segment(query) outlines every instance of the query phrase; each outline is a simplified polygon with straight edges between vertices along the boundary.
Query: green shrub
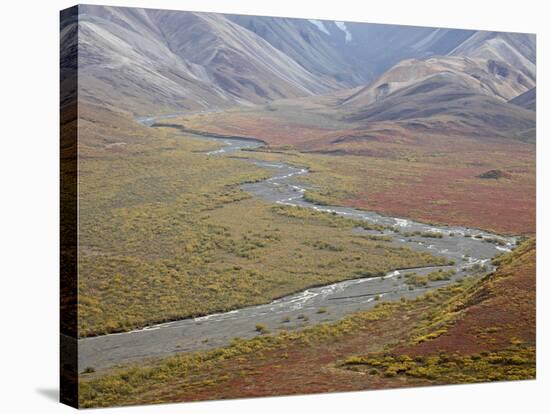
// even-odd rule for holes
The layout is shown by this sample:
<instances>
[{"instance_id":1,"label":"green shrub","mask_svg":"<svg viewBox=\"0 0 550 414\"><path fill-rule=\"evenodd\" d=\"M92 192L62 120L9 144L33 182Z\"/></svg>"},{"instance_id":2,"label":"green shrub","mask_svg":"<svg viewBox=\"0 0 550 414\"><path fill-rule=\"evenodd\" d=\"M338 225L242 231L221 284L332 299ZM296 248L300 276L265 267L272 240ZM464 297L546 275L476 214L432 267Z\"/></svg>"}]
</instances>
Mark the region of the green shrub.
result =
<instances>
[{"instance_id":1,"label":"green shrub","mask_svg":"<svg viewBox=\"0 0 550 414\"><path fill-rule=\"evenodd\" d=\"M263 324L256 324L255 326L255 330L261 334L265 334L269 332L269 331L265 325Z\"/></svg>"}]
</instances>

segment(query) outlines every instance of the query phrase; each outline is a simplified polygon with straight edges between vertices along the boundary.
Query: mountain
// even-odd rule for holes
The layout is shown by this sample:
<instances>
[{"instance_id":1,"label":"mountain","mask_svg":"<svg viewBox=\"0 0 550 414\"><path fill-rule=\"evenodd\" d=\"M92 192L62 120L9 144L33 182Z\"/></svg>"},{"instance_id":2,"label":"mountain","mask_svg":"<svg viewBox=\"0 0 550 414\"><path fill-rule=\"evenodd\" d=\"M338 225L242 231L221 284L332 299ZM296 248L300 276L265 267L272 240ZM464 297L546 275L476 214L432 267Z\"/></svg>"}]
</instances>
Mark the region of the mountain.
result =
<instances>
[{"instance_id":1,"label":"mountain","mask_svg":"<svg viewBox=\"0 0 550 414\"><path fill-rule=\"evenodd\" d=\"M424 81L439 74L453 74L447 79L460 79L461 83L477 93L494 97L502 101L506 101L534 86L534 82L526 78L518 71L506 63L458 57L434 57L425 60L411 59L405 60L390 69L372 83L361 89L342 102L342 106L360 108L375 102L401 89Z\"/></svg>"},{"instance_id":2,"label":"mountain","mask_svg":"<svg viewBox=\"0 0 550 414\"><path fill-rule=\"evenodd\" d=\"M533 112L511 105L494 97L479 93L467 82L461 76L451 73L440 73L403 88L353 113L346 118L350 121L362 121L368 123L388 121L394 121L411 128L416 129L445 132L453 131L472 136L492 136L512 137L516 134L519 139L526 139L521 133L532 128L534 124L534 116Z\"/></svg>"},{"instance_id":3,"label":"mountain","mask_svg":"<svg viewBox=\"0 0 550 414\"><path fill-rule=\"evenodd\" d=\"M536 111L536 87L535 87L510 100L509 103L531 110Z\"/></svg>"},{"instance_id":4,"label":"mountain","mask_svg":"<svg viewBox=\"0 0 550 414\"><path fill-rule=\"evenodd\" d=\"M472 136L498 136L529 141L534 140L534 114L509 103L510 99L520 96L535 87L535 66L534 55L530 52L535 46L534 36L499 33L479 32L470 37L446 56L436 56L428 58L403 60L385 72L370 84L355 91L339 103L345 120L366 123L393 121L412 129L421 129L448 133L452 131Z\"/></svg>"},{"instance_id":5,"label":"mountain","mask_svg":"<svg viewBox=\"0 0 550 414\"><path fill-rule=\"evenodd\" d=\"M436 55L444 55L452 51L476 32L468 30L435 28L332 21L233 15L226 16L233 21L263 38L273 46L291 57L309 71L332 76L349 87L368 83L391 66L404 59L426 57Z\"/></svg>"},{"instance_id":6,"label":"mountain","mask_svg":"<svg viewBox=\"0 0 550 414\"><path fill-rule=\"evenodd\" d=\"M371 81L392 66L405 59L414 58L419 59L439 55L446 55L472 36L475 32L470 30L450 29L410 26L375 24L368 24L351 22L344 25L350 34L350 40L341 45L344 54L358 66L362 68L363 72Z\"/></svg>"},{"instance_id":7,"label":"mountain","mask_svg":"<svg viewBox=\"0 0 550 414\"><path fill-rule=\"evenodd\" d=\"M455 49L473 35L473 31L279 18L83 5L78 8L78 19L66 23L61 37L68 43L78 21L79 97L89 102L125 110L137 114L183 110L206 110L237 105L261 104L272 100L316 95L366 84L392 65L408 57L423 57L446 53ZM62 49L62 54L70 53L68 47Z\"/></svg>"},{"instance_id":8,"label":"mountain","mask_svg":"<svg viewBox=\"0 0 550 414\"><path fill-rule=\"evenodd\" d=\"M175 109L206 109L237 104L248 105L280 98L304 96L326 92L339 86L335 80L310 73L299 64L264 40L219 14L196 13L83 5L79 7L78 57L79 73L79 96L91 102L145 114ZM63 28L68 40L75 21ZM71 50L63 48L62 54Z\"/></svg>"},{"instance_id":9,"label":"mountain","mask_svg":"<svg viewBox=\"0 0 550 414\"><path fill-rule=\"evenodd\" d=\"M241 96L249 91L262 98L274 99L283 97L300 96L325 92L338 86L334 80L313 75L288 56L272 46L263 39L229 20L223 15L208 13L169 12L157 10L148 12L163 34L170 49L179 57L195 64L206 70L212 80L235 96Z\"/></svg>"},{"instance_id":10,"label":"mountain","mask_svg":"<svg viewBox=\"0 0 550 414\"><path fill-rule=\"evenodd\" d=\"M482 59L490 61L505 62L510 66L521 72L526 78L525 82L535 82L536 78L536 44L535 35L531 34L495 32L488 32L483 31L477 32L448 54L454 56L463 56L476 59Z\"/></svg>"},{"instance_id":11,"label":"mountain","mask_svg":"<svg viewBox=\"0 0 550 414\"><path fill-rule=\"evenodd\" d=\"M237 15L227 15L227 18L263 39L298 63L307 70L312 73L331 77L340 83L340 88L366 83L369 79L361 73L361 68L355 65L343 54L340 46L344 43L345 34L340 30L335 34L330 34L323 26L319 26L304 19L299 19Z\"/></svg>"},{"instance_id":12,"label":"mountain","mask_svg":"<svg viewBox=\"0 0 550 414\"><path fill-rule=\"evenodd\" d=\"M190 111L206 111L234 106L251 106L288 98L311 97L334 94L345 119L360 121L382 117L395 120L411 118L410 104L416 102L425 105L423 119L431 106L438 115L449 109L458 114L457 101L444 102L450 91L468 95L468 102L477 108L489 108L489 101L503 104L535 87L535 40L533 35L344 22L203 13L84 5L78 7L78 14L62 23L62 82L66 82L78 45L78 97L88 104L128 113L133 116ZM346 88L353 90L347 95L342 92ZM393 109L388 112L388 102L392 102ZM78 43L73 42L78 29Z\"/></svg>"}]
</instances>

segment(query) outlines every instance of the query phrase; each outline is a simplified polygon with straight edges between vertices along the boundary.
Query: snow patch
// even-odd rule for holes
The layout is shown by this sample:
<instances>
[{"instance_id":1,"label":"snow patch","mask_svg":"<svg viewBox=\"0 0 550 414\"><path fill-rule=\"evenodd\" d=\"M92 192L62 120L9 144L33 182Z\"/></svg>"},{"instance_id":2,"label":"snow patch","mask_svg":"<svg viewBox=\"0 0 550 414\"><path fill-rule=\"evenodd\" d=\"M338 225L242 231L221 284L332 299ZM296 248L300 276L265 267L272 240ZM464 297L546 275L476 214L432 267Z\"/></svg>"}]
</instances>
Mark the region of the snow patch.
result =
<instances>
[{"instance_id":1,"label":"snow patch","mask_svg":"<svg viewBox=\"0 0 550 414\"><path fill-rule=\"evenodd\" d=\"M336 21L334 22L337 27L345 33L345 39L346 43L350 42L352 40L352 36L351 32L347 29L346 24L343 22L338 22Z\"/></svg>"},{"instance_id":2,"label":"snow patch","mask_svg":"<svg viewBox=\"0 0 550 414\"><path fill-rule=\"evenodd\" d=\"M322 32L328 35L330 35L329 31L327 30L322 21L311 19L307 20L314 25Z\"/></svg>"}]
</instances>

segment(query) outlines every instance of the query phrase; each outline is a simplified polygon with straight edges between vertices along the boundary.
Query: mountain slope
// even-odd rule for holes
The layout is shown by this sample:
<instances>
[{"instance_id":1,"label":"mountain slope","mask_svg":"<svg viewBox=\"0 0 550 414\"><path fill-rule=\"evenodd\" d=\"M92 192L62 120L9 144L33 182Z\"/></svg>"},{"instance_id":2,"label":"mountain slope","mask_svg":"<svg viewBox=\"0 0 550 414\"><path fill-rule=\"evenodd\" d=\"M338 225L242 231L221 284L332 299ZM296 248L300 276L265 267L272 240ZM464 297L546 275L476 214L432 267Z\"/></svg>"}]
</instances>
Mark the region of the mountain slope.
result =
<instances>
[{"instance_id":1,"label":"mountain slope","mask_svg":"<svg viewBox=\"0 0 550 414\"><path fill-rule=\"evenodd\" d=\"M472 58L478 58L491 61L504 62L521 72L529 81L534 82L536 79L536 42L535 35L531 34L495 32L477 32L451 52L449 55L454 56L466 56Z\"/></svg>"},{"instance_id":2,"label":"mountain slope","mask_svg":"<svg viewBox=\"0 0 550 414\"><path fill-rule=\"evenodd\" d=\"M445 55L403 60L385 72L376 80L346 100L345 104L363 106L371 103L399 89L424 80L428 77L438 73L449 72L461 77L476 91L506 101L528 90L535 86L536 73L535 50L535 39L533 35L495 32L476 32Z\"/></svg>"},{"instance_id":3,"label":"mountain slope","mask_svg":"<svg viewBox=\"0 0 550 414\"><path fill-rule=\"evenodd\" d=\"M530 111L513 106L494 97L480 93L471 86L469 82L459 75L447 72L443 72L428 77L420 82L416 82L393 93L361 109L352 111L346 118L350 121L358 121L370 123L388 121L399 122L410 127L428 129L433 132L437 131L444 132L452 131L459 132L464 135L476 136L481 135L509 137L517 137L523 140L534 138L522 136L523 131L530 130L534 127L534 114Z\"/></svg>"},{"instance_id":4,"label":"mountain slope","mask_svg":"<svg viewBox=\"0 0 550 414\"><path fill-rule=\"evenodd\" d=\"M474 31L467 30L395 25L352 23L346 23L346 27L352 35L352 41L345 43L343 49L346 55L369 75L371 81L392 66L405 59L416 58L424 58L439 55L446 55L473 35Z\"/></svg>"},{"instance_id":5,"label":"mountain slope","mask_svg":"<svg viewBox=\"0 0 550 414\"><path fill-rule=\"evenodd\" d=\"M462 83L468 86L472 91L506 101L534 86L534 82L528 79L523 78L522 74L506 63L458 57L434 57L422 60L414 59L404 60L387 71L376 80L349 97L342 102L344 107L351 107L360 108L375 102L401 89L417 83L422 82L432 76L439 74L452 74L454 78L460 78Z\"/></svg>"},{"instance_id":6,"label":"mountain slope","mask_svg":"<svg viewBox=\"0 0 550 414\"><path fill-rule=\"evenodd\" d=\"M198 108L204 100L220 105L228 104L230 100L226 93L214 85L209 86L205 75L200 69L179 58L173 54L163 40L162 36L149 17L146 10L114 8L95 6L79 6L79 98L95 104L114 107L135 112L147 111L154 107L159 111L167 110L173 106L180 106L184 108Z\"/></svg>"},{"instance_id":7,"label":"mountain slope","mask_svg":"<svg viewBox=\"0 0 550 414\"><path fill-rule=\"evenodd\" d=\"M110 105L140 114L178 109L208 109L214 107L265 102L276 98L304 96L321 93L336 87L338 82L312 74L264 40L218 14L214 14L93 6L79 6L79 40L80 97L97 104ZM64 32L71 33L70 23Z\"/></svg>"},{"instance_id":8,"label":"mountain slope","mask_svg":"<svg viewBox=\"0 0 550 414\"><path fill-rule=\"evenodd\" d=\"M340 83L340 87L356 85L366 83L369 79L362 74L360 68L350 62L339 48L339 41L346 41L328 33L324 25L322 31L308 20L257 16L233 15L227 15L228 19L236 23L259 36L268 42L274 47L293 59L310 72L317 74L331 77Z\"/></svg>"},{"instance_id":9,"label":"mountain slope","mask_svg":"<svg viewBox=\"0 0 550 414\"><path fill-rule=\"evenodd\" d=\"M467 136L498 136L532 142L535 136L535 124L534 113L507 102L535 87L535 69L534 56L531 52L535 44L535 36L487 32L477 32L452 51L448 56L438 56L422 59L410 59L402 61L388 70L372 83L356 91L339 103L345 113L344 120L361 122L398 122L404 127L448 133L452 131Z\"/></svg>"},{"instance_id":10,"label":"mountain slope","mask_svg":"<svg viewBox=\"0 0 550 414\"><path fill-rule=\"evenodd\" d=\"M223 86L231 93L235 94L232 87L254 90L259 97L276 98L307 95L324 92L337 86L332 80L314 76L285 54L274 48L263 39L229 20L223 15L208 13L167 12L158 10L148 12L162 30L170 49L177 55L199 65L211 74L211 79Z\"/></svg>"},{"instance_id":11,"label":"mountain slope","mask_svg":"<svg viewBox=\"0 0 550 414\"><path fill-rule=\"evenodd\" d=\"M402 60L409 58L421 58L436 55L445 55L460 45L476 32L467 30L362 23L280 18L252 16L227 15L228 18L265 39L273 46L291 57L311 72L330 75L349 87L368 83L387 69Z\"/></svg>"},{"instance_id":12,"label":"mountain slope","mask_svg":"<svg viewBox=\"0 0 550 414\"><path fill-rule=\"evenodd\" d=\"M229 106L259 104L282 98L306 97L367 84L379 75L377 80L352 96L347 103L359 109L395 91L443 71L459 75L478 92L506 101L535 86L535 59L534 36L527 35L418 27L203 13L95 6L79 6L79 97L91 103L128 111L134 114L164 113L179 110L209 110ZM76 26L76 20L63 27L62 37L67 43ZM72 51L69 44L61 53L67 56Z\"/></svg>"},{"instance_id":13,"label":"mountain slope","mask_svg":"<svg viewBox=\"0 0 550 414\"><path fill-rule=\"evenodd\" d=\"M528 109L535 111L536 109L536 87L535 87L510 100L509 103Z\"/></svg>"}]
</instances>

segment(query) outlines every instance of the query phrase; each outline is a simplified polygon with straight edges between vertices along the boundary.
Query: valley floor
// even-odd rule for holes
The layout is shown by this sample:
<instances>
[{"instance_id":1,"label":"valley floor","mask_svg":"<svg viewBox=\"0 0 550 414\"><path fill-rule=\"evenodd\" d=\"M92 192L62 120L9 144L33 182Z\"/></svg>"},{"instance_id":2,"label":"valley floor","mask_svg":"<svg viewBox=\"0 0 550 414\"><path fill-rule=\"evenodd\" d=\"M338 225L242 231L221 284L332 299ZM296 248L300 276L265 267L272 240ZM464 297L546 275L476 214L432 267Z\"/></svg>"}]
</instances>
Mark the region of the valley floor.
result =
<instances>
[{"instance_id":1,"label":"valley floor","mask_svg":"<svg viewBox=\"0 0 550 414\"><path fill-rule=\"evenodd\" d=\"M311 186L305 196L312 201L333 205L343 205L426 222L474 227L505 234L533 234L535 230L535 145L516 139L504 139L495 135L464 135L455 130L446 131L402 125L398 122L385 122L366 125L342 121L339 112L327 110L325 106L311 108L311 101L291 100L272 104L263 109L231 110L223 113L191 115L169 120L171 124L179 124L196 130L250 137L260 137L268 143L270 151L263 155L266 159L283 159L310 167L311 174L306 179Z\"/></svg>"},{"instance_id":2,"label":"valley floor","mask_svg":"<svg viewBox=\"0 0 550 414\"><path fill-rule=\"evenodd\" d=\"M213 313L265 302L308 287L366 275L381 275L394 268L447 264L446 260L417 250L396 248L390 240L355 231L357 221L304 209L277 207L254 198L239 187L242 182L254 183L269 176L264 168L235 158L246 156L267 161L280 161L310 168L311 174L303 181L307 189L305 197L320 204L345 204L428 221L467 224L504 233L531 233L534 222L534 165L530 148L514 153L514 145L488 159L486 153L473 151L467 159L449 152L438 155L435 148L406 157L399 151L393 155L326 154L276 146L228 157L207 156L217 146L191 139L176 139L163 128L134 127L116 133L116 141L108 142L101 133L80 148L80 203L79 322L81 337L126 331L160 322ZM235 339L229 347L183 354L165 359L97 372L92 367L81 374L80 403L84 407L385 388L437 384L534 378L535 374L535 241L530 238L512 252L496 259L497 271L490 276L467 278L414 299L380 303L371 310L354 313L337 322L321 323L298 331L270 334L259 325L254 339ZM505 160L511 178L488 181L477 176ZM462 179L449 179L443 192L445 172L467 171ZM434 172L439 181L424 181L426 171ZM455 190L467 207L452 198ZM519 195L508 203L503 200L511 194ZM89 132L99 131L92 123Z\"/></svg>"},{"instance_id":3,"label":"valley floor","mask_svg":"<svg viewBox=\"0 0 550 414\"><path fill-rule=\"evenodd\" d=\"M150 366L125 368L110 375L96 377L92 374L83 374L81 382L81 403L83 407L167 402L358 390L535 378L535 240L529 239L512 252L497 259L498 269L494 274L445 287L414 300L380 304L370 311L354 314L337 323L318 325L298 333L284 332L277 335L264 335L251 340L236 340L230 347L202 353L188 354L164 360Z\"/></svg>"},{"instance_id":4,"label":"valley floor","mask_svg":"<svg viewBox=\"0 0 550 414\"><path fill-rule=\"evenodd\" d=\"M218 146L187 136L173 136L148 127L152 144L143 146L129 142L115 147L110 144L99 153L81 157L79 164L80 185L79 190L79 336L83 337L130 330L158 323L205 315L265 303L306 288L369 275L380 276L394 269L446 264L445 258L395 245L388 239L378 240L351 231L358 226L369 228L368 223L304 210L299 213L253 198L239 187L240 183L260 181L268 177L274 172L230 157L208 156L208 152Z\"/></svg>"}]
</instances>

